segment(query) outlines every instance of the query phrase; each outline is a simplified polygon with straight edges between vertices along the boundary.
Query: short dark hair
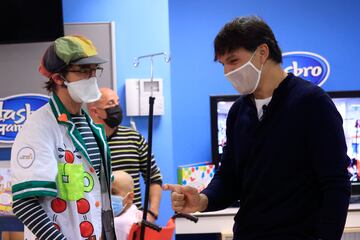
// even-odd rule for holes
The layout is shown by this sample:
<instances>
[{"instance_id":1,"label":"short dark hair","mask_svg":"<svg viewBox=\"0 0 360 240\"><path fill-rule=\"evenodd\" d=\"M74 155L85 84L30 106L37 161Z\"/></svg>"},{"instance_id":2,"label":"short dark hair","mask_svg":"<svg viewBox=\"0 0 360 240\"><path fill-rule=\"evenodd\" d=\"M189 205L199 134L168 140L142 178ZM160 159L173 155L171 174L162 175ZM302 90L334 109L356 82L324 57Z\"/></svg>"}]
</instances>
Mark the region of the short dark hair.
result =
<instances>
[{"instance_id":1,"label":"short dark hair","mask_svg":"<svg viewBox=\"0 0 360 240\"><path fill-rule=\"evenodd\" d=\"M214 60L217 61L220 56L238 49L243 48L251 52L255 51L258 46L264 43L268 45L269 49L269 58L278 63L282 63L282 55L281 50L275 37L271 29L260 17L254 16L247 16L243 17L239 17L224 25L224 26L217 35L214 41Z\"/></svg>"},{"instance_id":2,"label":"short dark hair","mask_svg":"<svg viewBox=\"0 0 360 240\"><path fill-rule=\"evenodd\" d=\"M52 78L51 76L45 83L43 88L46 89L50 94L50 92L54 92L56 91L56 87L57 87L53 79ZM61 76L66 77L67 71L67 69L65 69L58 73L61 75Z\"/></svg>"},{"instance_id":3,"label":"short dark hair","mask_svg":"<svg viewBox=\"0 0 360 240\"><path fill-rule=\"evenodd\" d=\"M51 92L55 92L56 86L56 85L51 77L47 80L49 81L46 81L44 85L44 89L46 89L49 93Z\"/></svg>"}]
</instances>

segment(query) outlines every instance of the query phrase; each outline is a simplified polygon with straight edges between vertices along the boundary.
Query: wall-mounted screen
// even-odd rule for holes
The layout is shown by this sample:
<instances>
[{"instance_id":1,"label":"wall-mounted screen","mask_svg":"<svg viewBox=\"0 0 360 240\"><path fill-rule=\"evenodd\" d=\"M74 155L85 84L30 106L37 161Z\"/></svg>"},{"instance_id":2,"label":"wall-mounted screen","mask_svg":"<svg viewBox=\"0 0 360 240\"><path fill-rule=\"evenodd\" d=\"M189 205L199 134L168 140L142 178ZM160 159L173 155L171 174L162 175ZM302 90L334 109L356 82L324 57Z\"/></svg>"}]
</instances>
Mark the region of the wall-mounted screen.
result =
<instances>
[{"instance_id":1,"label":"wall-mounted screen","mask_svg":"<svg viewBox=\"0 0 360 240\"><path fill-rule=\"evenodd\" d=\"M217 168L223 152L223 148L226 143L226 121L229 110L232 105L239 96L240 95L221 95L217 96L210 96L211 131L212 160Z\"/></svg>"},{"instance_id":2,"label":"wall-mounted screen","mask_svg":"<svg viewBox=\"0 0 360 240\"><path fill-rule=\"evenodd\" d=\"M360 91L343 91L341 92L328 92L336 106L343 119L343 123L344 131L347 147L347 153L350 158L348 169L349 174L352 185L352 195L360 195L360 134Z\"/></svg>"},{"instance_id":3,"label":"wall-mounted screen","mask_svg":"<svg viewBox=\"0 0 360 240\"><path fill-rule=\"evenodd\" d=\"M1 2L0 27L1 31L0 38L0 44L37 42L47 42L55 40L55 39L64 35L63 19L62 0L6 0Z\"/></svg>"},{"instance_id":4,"label":"wall-mounted screen","mask_svg":"<svg viewBox=\"0 0 360 240\"><path fill-rule=\"evenodd\" d=\"M343 119L343 125L347 147L347 153L351 160L350 161L348 167L349 176L352 186L352 195L360 195L360 91L339 91L337 92L328 92L336 106ZM218 166L223 152L223 148L226 143L226 121L229 110L239 96L240 95L222 95L218 96L211 96L210 101L211 123L212 159L215 166Z\"/></svg>"}]
</instances>

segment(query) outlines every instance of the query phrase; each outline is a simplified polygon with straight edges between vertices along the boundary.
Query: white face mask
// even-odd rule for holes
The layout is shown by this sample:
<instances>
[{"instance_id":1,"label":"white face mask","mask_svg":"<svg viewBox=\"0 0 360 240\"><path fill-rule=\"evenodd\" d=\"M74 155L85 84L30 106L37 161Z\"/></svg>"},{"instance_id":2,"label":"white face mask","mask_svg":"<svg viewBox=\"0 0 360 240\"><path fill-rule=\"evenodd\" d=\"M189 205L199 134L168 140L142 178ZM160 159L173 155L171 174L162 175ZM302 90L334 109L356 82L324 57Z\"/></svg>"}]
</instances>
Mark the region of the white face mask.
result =
<instances>
[{"instance_id":1,"label":"white face mask","mask_svg":"<svg viewBox=\"0 0 360 240\"><path fill-rule=\"evenodd\" d=\"M69 94L74 101L78 103L88 103L96 101L101 98L101 94L98 87L97 82L97 78L95 77L90 77L92 78L80 80L75 82L69 82L65 81L64 83L67 87Z\"/></svg>"},{"instance_id":2,"label":"white face mask","mask_svg":"<svg viewBox=\"0 0 360 240\"><path fill-rule=\"evenodd\" d=\"M238 68L226 74L225 75L225 76L232 84L235 89L242 95L249 94L253 93L256 89L259 83L261 74L262 66L264 65L261 65L261 69L260 70L255 67L251 61L256 52L257 51L255 51L248 62L247 62Z\"/></svg>"}]
</instances>

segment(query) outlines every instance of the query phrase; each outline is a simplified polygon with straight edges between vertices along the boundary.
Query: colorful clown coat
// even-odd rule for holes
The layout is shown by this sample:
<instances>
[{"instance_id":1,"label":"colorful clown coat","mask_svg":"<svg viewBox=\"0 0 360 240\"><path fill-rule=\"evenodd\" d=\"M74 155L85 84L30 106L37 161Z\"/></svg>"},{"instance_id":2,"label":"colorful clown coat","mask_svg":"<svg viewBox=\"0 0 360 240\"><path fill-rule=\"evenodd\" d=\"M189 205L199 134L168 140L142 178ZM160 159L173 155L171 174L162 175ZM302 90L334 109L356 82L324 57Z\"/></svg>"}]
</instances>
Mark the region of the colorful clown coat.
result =
<instances>
[{"instance_id":1,"label":"colorful clown coat","mask_svg":"<svg viewBox=\"0 0 360 240\"><path fill-rule=\"evenodd\" d=\"M102 228L102 209L111 209L110 206L104 206L102 199L99 179L90 161L85 144L79 132L70 120L70 116L57 96L53 94L48 103L31 115L18 135L12 148L11 163L13 189L13 200L31 197L38 197L41 205L55 225L64 235L68 239L76 240L85 239L100 239ZM94 124L87 114L83 111L98 144L102 159L107 167L105 174L108 181L108 189L111 189L110 182L111 171L109 149L106 142L105 132L102 126ZM34 235L25 227L25 239L37 239Z\"/></svg>"}]
</instances>

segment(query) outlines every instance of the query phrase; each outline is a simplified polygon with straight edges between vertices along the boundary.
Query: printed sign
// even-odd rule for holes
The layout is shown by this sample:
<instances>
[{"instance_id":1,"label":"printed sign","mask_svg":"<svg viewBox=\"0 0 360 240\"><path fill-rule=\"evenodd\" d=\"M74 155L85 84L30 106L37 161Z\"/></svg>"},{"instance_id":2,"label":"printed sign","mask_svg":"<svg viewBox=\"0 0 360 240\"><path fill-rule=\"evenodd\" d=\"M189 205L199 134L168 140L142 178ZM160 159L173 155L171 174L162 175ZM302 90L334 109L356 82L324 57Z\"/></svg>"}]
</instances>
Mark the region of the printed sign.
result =
<instances>
[{"instance_id":1,"label":"printed sign","mask_svg":"<svg viewBox=\"0 0 360 240\"><path fill-rule=\"evenodd\" d=\"M12 143L14 140L17 134L30 114L45 104L49 101L49 97L44 95L36 94L23 94L19 95L15 95L0 99L0 142L5 143Z\"/></svg>"},{"instance_id":2,"label":"printed sign","mask_svg":"<svg viewBox=\"0 0 360 240\"><path fill-rule=\"evenodd\" d=\"M10 169L8 168L0 168L0 215L7 215L12 214L12 196L11 181Z\"/></svg>"},{"instance_id":3,"label":"printed sign","mask_svg":"<svg viewBox=\"0 0 360 240\"><path fill-rule=\"evenodd\" d=\"M319 86L323 85L328 78L330 73L330 66L327 60L323 57L317 54L310 52L297 51L295 52L289 52L283 53L283 67L286 72L292 72L296 76L300 77L315 84Z\"/></svg>"},{"instance_id":4,"label":"printed sign","mask_svg":"<svg viewBox=\"0 0 360 240\"><path fill-rule=\"evenodd\" d=\"M215 173L215 165L208 163L197 163L199 164L194 164L179 166L178 169L178 184L183 185L191 186L195 188L200 192L208 185Z\"/></svg>"}]
</instances>

